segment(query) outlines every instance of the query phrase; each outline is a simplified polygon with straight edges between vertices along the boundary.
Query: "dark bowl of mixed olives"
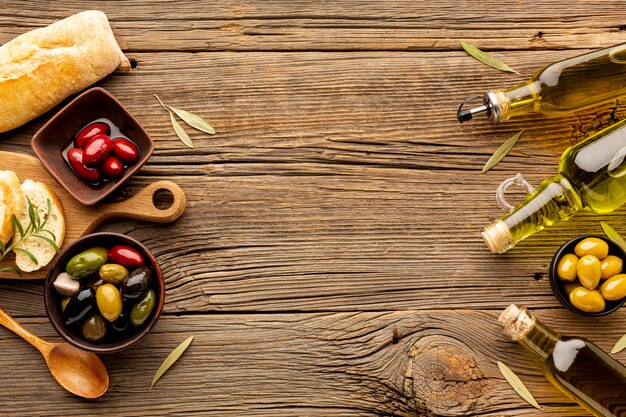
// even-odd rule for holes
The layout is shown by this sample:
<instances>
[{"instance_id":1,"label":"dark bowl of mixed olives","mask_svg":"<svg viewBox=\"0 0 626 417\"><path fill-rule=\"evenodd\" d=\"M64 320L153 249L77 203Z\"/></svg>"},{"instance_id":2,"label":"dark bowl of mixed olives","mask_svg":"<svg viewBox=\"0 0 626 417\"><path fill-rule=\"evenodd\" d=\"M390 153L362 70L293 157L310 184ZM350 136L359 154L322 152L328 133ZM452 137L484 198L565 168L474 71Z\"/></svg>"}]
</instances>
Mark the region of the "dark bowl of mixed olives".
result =
<instances>
[{"instance_id":1,"label":"dark bowl of mixed olives","mask_svg":"<svg viewBox=\"0 0 626 417\"><path fill-rule=\"evenodd\" d=\"M59 256L49 270L44 289L44 304L52 325L65 340L79 348L98 353L113 353L127 348L137 342L152 329L161 313L164 302L164 279L157 261L147 248L134 239L118 233L94 233L79 239L68 246Z\"/></svg>"},{"instance_id":2,"label":"dark bowl of mixed olives","mask_svg":"<svg viewBox=\"0 0 626 417\"><path fill-rule=\"evenodd\" d=\"M594 235L583 235L569 241L562 245L554 256L550 268L550 281L551 287L557 299L568 309L579 314L587 316L601 316L609 314L620 308L626 300L626 274L623 270L623 264L626 257L626 252L617 244L608 238Z\"/></svg>"}]
</instances>

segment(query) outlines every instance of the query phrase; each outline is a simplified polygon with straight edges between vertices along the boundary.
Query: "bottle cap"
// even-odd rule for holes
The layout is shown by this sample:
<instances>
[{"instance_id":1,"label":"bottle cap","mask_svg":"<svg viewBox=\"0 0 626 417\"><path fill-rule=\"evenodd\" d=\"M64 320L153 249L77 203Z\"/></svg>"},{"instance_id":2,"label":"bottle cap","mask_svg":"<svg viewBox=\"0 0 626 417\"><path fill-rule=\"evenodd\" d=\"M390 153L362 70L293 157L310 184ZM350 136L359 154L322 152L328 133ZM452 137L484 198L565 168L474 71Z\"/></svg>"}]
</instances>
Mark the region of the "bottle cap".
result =
<instances>
[{"instance_id":1,"label":"bottle cap","mask_svg":"<svg viewBox=\"0 0 626 417\"><path fill-rule=\"evenodd\" d=\"M519 340L526 336L530 330L534 327L536 320L527 310L525 307L512 304L504 310L499 317L498 322L503 328L503 333L515 341Z\"/></svg>"},{"instance_id":2,"label":"bottle cap","mask_svg":"<svg viewBox=\"0 0 626 417\"><path fill-rule=\"evenodd\" d=\"M473 96L466 99L462 102L457 112L457 118L460 123L473 119L475 115L486 113L488 115L490 122L497 123L508 119L509 115L509 101L506 95L503 91L489 91L482 98L483 104L479 106L466 110L463 109L464 105L471 100L481 99L481 96Z\"/></svg>"},{"instance_id":3,"label":"bottle cap","mask_svg":"<svg viewBox=\"0 0 626 417\"><path fill-rule=\"evenodd\" d=\"M492 253L503 253L514 247L513 237L507 225L502 220L498 219L486 226L481 233L483 239Z\"/></svg>"}]
</instances>

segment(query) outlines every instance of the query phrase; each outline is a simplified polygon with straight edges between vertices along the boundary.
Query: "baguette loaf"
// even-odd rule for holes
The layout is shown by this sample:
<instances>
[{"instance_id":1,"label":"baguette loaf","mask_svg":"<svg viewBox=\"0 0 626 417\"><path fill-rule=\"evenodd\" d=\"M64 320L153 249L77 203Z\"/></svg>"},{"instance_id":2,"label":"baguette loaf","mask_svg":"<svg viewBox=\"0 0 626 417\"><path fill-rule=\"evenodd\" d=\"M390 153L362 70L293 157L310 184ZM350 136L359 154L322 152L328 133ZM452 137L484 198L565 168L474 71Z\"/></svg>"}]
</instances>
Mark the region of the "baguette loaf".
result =
<instances>
[{"instance_id":1,"label":"baguette loaf","mask_svg":"<svg viewBox=\"0 0 626 417\"><path fill-rule=\"evenodd\" d=\"M25 228L31 223L28 208L28 200L29 200L43 221L47 212L47 201L50 200L51 206L51 210L48 216L44 229L48 230L54 234L55 242L60 249L65 235L65 222L63 209L60 201L56 195L48 186L41 182L36 182L27 178L20 187L26 197L24 206L18 218L19 222ZM25 272L37 271L47 265L55 256L56 252L52 246L46 241L34 236L30 236L18 243L15 248L26 250L35 256L38 262L36 264L25 254L19 251L14 251L16 255L16 264L19 269ZM53 238L49 234L45 234L46 237Z\"/></svg>"},{"instance_id":2,"label":"baguette loaf","mask_svg":"<svg viewBox=\"0 0 626 417\"><path fill-rule=\"evenodd\" d=\"M22 209L26 199L20 187L20 183L16 174L12 171L0 171L0 240L4 245L11 239L14 233L14 227L12 219L13 215L19 218Z\"/></svg>"},{"instance_id":3,"label":"baguette loaf","mask_svg":"<svg viewBox=\"0 0 626 417\"><path fill-rule=\"evenodd\" d=\"M130 71L130 63L117 44L105 13L93 10L79 13L46 27L23 34L0 47L0 133L16 128L41 115L72 94L76 93L93 84L118 68L126 71Z\"/></svg>"}]
</instances>

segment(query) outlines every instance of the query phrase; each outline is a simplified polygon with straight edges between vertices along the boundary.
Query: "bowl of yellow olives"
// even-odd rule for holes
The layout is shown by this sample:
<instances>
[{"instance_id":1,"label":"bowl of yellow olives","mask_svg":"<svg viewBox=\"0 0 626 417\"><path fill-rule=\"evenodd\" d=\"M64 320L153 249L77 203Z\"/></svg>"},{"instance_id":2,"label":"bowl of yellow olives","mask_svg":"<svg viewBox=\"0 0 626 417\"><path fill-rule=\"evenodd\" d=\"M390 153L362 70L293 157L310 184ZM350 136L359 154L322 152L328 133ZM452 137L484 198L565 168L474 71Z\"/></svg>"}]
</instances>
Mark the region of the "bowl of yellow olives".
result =
<instances>
[{"instance_id":1,"label":"bowl of yellow olives","mask_svg":"<svg viewBox=\"0 0 626 417\"><path fill-rule=\"evenodd\" d=\"M550 266L550 285L559 302L572 311L587 316L602 316L612 313L621 307L626 300L626 270L623 269L626 252L619 245L607 238L593 235L583 235L567 242L555 253Z\"/></svg>"},{"instance_id":2,"label":"bowl of yellow olives","mask_svg":"<svg viewBox=\"0 0 626 417\"><path fill-rule=\"evenodd\" d=\"M157 261L147 248L134 239L118 233L94 233L79 239L69 245L57 258L49 270L44 289L44 304L51 323L58 333L69 343L81 349L98 353L113 353L127 348L137 342L151 330L161 313L164 303L164 279Z\"/></svg>"}]
</instances>

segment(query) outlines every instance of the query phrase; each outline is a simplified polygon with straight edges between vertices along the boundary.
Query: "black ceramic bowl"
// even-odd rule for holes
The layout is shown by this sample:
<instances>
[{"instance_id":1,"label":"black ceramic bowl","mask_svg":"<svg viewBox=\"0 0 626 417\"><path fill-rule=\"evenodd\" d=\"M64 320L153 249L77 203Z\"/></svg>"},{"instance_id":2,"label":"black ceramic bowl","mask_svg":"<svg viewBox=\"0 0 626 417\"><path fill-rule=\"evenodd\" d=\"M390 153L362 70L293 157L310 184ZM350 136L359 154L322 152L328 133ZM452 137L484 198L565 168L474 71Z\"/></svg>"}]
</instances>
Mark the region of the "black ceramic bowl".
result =
<instances>
[{"instance_id":1,"label":"black ceramic bowl","mask_svg":"<svg viewBox=\"0 0 626 417\"><path fill-rule=\"evenodd\" d=\"M626 252L617 244L604 236L592 235L584 235L575 238L567 242L560 247L554 255L550 266L549 277L551 287L554 294L561 304L573 312L586 316L602 316L610 314L620 308L626 300L626 297L615 301L606 301L606 306L604 311L593 313L581 311L571 304L569 297L565 291L564 287L566 283L558 278L557 271L558 263L563 256L570 253L574 253L575 246L584 239L592 237L600 239L606 242L609 247L609 255L613 255L622 259L626 266Z\"/></svg>"},{"instance_id":2,"label":"black ceramic bowl","mask_svg":"<svg viewBox=\"0 0 626 417\"><path fill-rule=\"evenodd\" d=\"M125 349L136 343L152 329L157 321L163 309L165 291L163 275L156 259L147 248L134 239L121 234L104 232L91 234L83 237L68 245L56 259L50 268L44 286L44 303L47 314L51 323L60 336L69 343L81 349L97 353L114 353ZM142 255L146 264L152 268L153 274L151 287L156 293L156 304L151 317L146 324L124 339L112 342L94 343L85 340L79 333L65 325L59 303L61 297L56 292L53 286L53 282L60 273L65 271L66 264L73 256L87 249L98 246L110 248L121 243L135 249Z\"/></svg>"}]
</instances>

